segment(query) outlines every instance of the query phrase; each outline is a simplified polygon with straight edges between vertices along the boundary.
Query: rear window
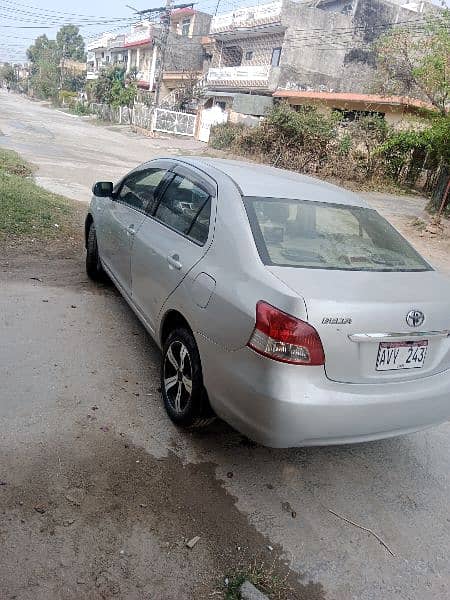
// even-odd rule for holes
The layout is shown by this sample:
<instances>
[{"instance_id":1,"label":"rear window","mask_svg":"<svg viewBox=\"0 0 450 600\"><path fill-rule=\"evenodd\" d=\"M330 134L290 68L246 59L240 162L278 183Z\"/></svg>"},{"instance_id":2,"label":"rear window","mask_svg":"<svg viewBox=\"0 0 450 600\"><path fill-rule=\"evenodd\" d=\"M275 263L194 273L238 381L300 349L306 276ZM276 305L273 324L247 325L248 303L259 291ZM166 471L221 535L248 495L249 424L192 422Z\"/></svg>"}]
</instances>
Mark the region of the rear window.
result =
<instances>
[{"instance_id":1,"label":"rear window","mask_svg":"<svg viewBox=\"0 0 450 600\"><path fill-rule=\"evenodd\" d=\"M432 269L406 240L383 218L375 210L359 207L310 201L247 197L244 201L256 244L262 261L268 265L311 268L368 271L424 271Z\"/></svg>"}]
</instances>

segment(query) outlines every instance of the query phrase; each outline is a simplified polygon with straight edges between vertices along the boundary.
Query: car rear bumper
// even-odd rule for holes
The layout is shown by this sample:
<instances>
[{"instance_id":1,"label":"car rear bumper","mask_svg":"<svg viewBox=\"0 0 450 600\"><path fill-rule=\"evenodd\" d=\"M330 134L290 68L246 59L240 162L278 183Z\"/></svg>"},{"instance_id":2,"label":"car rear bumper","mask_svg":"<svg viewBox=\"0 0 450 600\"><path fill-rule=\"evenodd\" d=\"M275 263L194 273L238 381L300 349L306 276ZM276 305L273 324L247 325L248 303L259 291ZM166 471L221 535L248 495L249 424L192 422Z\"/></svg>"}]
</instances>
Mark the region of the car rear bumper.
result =
<instances>
[{"instance_id":1,"label":"car rear bumper","mask_svg":"<svg viewBox=\"0 0 450 600\"><path fill-rule=\"evenodd\" d=\"M198 340L203 367L205 383L211 403L217 414L237 429L255 441L271 447L287 447L352 443L380 439L412 432L447 421L450 417L450 370L431 376L409 382L374 384L350 384L333 382L326 377L323 367L308 367L279 363L263 357L248 348L230 352L224 350L200 336Z\"/></svg>"}]
</instances>

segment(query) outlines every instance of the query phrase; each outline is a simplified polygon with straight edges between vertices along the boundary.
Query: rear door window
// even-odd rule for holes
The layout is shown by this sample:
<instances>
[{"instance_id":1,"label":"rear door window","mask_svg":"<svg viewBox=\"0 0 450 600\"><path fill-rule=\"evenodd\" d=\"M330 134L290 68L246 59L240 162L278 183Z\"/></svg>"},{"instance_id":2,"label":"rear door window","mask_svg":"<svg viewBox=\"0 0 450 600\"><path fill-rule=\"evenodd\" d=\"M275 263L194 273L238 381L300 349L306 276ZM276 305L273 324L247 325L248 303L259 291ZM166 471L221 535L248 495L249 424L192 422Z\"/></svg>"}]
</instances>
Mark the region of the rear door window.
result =
<instances>
[{"instance_id":1,"label":"rear door window","mask_svg":"<svg viewBox=\"0 0 450 600\"><path fill-rule=\"evenodd\" d=\"M123 203L137 210L151 212L155 204L155 192L162 180L166 172L166 169L156 168L150 168L131 173L124 181L118 195L118 200Z\"/></svg>"},{"instance_id":2,"label":"rear door window","mask_svg":"<svg viewBox=\"0 0 450 600\"><path fill-rule=\"evenodd\" d=\"M184 235L198 244L203 245L206 241L208 237L210 220L211 204L211 198L208 192L187 178L180 175L175 175L166 190L157 208L154 216L159 221L174 230Z\"/></svg>"}]
</instances>

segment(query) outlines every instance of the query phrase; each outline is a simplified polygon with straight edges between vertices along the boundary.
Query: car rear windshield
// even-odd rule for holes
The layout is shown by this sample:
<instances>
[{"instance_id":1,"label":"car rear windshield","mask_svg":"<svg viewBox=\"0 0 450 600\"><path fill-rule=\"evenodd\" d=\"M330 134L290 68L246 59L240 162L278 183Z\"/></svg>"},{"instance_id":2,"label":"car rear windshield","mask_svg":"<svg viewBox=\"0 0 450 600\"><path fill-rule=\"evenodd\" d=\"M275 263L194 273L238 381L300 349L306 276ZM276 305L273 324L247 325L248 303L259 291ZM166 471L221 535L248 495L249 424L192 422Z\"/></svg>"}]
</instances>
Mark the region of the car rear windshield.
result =
<instances>
[{"instance_id":1,"label":"car rear windshield","mask_svg":"<svg viewBox=\"0 0 450 600\"><path fill-rule=\"evenodd\" d=\"M311 201L272 198L246 197L244 201L256 244L262 261L268 265L311 268L368 271L424 271L432 269L405 239L383 218L375 210L361 207Z\"/></svg>"}]
</instances>

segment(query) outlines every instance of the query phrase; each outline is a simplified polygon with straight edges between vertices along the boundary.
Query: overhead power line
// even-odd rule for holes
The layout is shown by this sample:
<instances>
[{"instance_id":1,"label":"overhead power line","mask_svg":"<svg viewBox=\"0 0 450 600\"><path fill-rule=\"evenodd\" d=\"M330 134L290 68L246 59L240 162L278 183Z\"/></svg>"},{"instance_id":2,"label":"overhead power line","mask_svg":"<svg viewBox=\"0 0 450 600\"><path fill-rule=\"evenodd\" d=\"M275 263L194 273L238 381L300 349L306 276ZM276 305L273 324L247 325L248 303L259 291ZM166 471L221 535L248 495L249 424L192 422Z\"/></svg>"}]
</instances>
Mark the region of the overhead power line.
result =
<instances>
[{"instance_id":1,"label":"overhead power line","mask_svg":"<svg viewBox=\"0 0 450 600\"><path fill-rule=\"evenodd\" d=\"M105 18L106 17L95 15L96 16L77 13L73 13L62 11L56 11L42 7L38 7L26 4L24 4L11 0L0 0L0 8L4 6L1 5L8 5L17 10L24 8L28 8L32 10L32 14L40 13L41 14L52 14L57 16L70 17L78 17L90 19L96 19L96 20Z\"/></svg>"}]
</instances>

